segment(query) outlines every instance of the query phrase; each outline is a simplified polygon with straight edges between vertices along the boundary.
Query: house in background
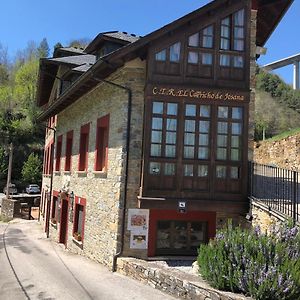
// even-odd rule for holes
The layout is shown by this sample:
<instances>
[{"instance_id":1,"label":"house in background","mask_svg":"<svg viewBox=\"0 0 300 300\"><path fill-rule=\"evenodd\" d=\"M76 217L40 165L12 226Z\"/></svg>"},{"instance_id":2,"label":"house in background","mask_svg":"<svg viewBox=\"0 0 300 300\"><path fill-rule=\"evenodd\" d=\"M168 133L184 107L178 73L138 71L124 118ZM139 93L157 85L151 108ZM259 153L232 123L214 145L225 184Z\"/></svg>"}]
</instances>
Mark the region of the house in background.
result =
<instances>
[{"instance_id":1,"label":"house in background","mask_svg":"<svg viewBox=\"0 0 300 300\"><path fill-rule=\"evenodd\" d=\"M269 1L231 0L216 0L203 7L143 37L139 37L122 32L108 32L99 34L84 50L60 48L56 50L53 58L41 60L40 66L37 101L43 112L39 117L39 121L48 121L49 128L46 133L43 184L41 208L42 218L47 234L72 251L89 257L109 266L115 265L116 259L119 255L143 258L178 255L196 255L198 246L214 237L216 230L229 219L242 224L249 208L247 196L247 164L252 158L255 74L258 47L262 47L291 4L290 0Z\"/></svg>"}]
</instances>

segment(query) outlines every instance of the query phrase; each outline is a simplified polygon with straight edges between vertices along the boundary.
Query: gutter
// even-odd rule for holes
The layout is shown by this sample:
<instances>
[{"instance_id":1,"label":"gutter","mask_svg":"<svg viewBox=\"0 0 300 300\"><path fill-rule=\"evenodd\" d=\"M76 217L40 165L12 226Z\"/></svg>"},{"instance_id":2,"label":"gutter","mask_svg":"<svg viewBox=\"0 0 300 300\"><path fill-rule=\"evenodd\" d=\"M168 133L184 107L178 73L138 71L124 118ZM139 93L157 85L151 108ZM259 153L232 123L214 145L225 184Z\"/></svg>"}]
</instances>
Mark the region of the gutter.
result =
<instances>
[{"instance_id":1,"label":"gutter","mask_svg":"<svg viewBox=\"0 0 300 300\"><path fill-rule=\"evenodd\" d=\"M127 127L126 132L127 130L126 143L126 161L125 176L125 180L124 184L125 186L124 195L124 199L123 204L121 208L122 212L121 231L120 250L115 254L113 256L112 272L116 272L117 262L117 258L121 256L123 252L124 248L125 223L126 212L127 200L127 187L128 183L129 149L130 145L131 123L132 101L132 90L128 87L117 84L116 83L95 77L92 78L96 80L96 81L105 83L113 86L120 89L125 90L128 94L128 99L127 122Z\"/></svg>"}]
</instances>

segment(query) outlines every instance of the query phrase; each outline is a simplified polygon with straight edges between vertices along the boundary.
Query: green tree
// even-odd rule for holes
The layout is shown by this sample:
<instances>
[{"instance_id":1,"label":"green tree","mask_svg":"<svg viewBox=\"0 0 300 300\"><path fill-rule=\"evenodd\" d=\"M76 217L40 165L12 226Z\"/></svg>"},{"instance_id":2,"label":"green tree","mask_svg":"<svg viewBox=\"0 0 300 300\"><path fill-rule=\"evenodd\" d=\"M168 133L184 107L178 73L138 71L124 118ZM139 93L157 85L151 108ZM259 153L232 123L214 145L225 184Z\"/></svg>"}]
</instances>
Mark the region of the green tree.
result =
<instances>
[{"instance_id":1,"label":"green tree","mask_svg":"<svg viewBox=\"0 0 300 300\"><path fill-rule=\"evenodd\" d=\"M42 172L42 162L40 158L36 155L33 153L31 153L28 158L27 160L24 164L22 170L22 178L24 182L29 183L39 183L41 182Z\"/></svg>"},{"instance_id":2,"label":"green tree","mask_svg":"<svg viewBox=\"0 0 300 300\"><path fill-rule=\"evenodd\" d=\"M0 181L1 181L5 179L7 175L8 159L4 148L0 146Z\"/></svg>"},{"instance_id":3,"label":"green tree","mask_svg":"<svg viewBox=\"0 0 300 300\"><path fill-rule=\"evenodd\" d=\"M49 55L49 51L50 49L46 38L43 38L43 39L40 44L37 50L38 50L38 54L40 58L47 58Z\"/></svg>"}]
</instances>

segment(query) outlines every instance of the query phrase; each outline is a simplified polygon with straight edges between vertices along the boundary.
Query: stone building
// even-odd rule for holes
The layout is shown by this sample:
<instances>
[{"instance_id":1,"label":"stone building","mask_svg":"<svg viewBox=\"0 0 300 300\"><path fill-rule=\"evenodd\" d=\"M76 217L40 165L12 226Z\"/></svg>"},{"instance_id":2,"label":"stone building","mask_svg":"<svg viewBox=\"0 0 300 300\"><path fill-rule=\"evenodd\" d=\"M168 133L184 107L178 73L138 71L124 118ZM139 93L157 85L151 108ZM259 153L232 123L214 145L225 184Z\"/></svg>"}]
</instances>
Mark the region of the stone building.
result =
<instances>
[{"instance_id":1,"label":"stone building","mask_svg":"<svg viewBox=\"0 0 300 300\"><path fill-rule=\"evenodd\" d=\"M247 161L252 158L254 97L254 79L257 55L292 2L288 0L270 1L230 0L215 0L203 7L143 37L139 37L123 32L101 32L85 49L61 48L55 51L53 58L40 60L37 104L44 109L38 120L48 122L46 133L41 210L42 219L46 234L72 251L89 257L109 266L115 266L117 256L133 256L142 258L176 255L195 255L199 245L214 237L216 229L230 218L240 223L248 212L247 187Z\"/></svg>"}]
</instances>

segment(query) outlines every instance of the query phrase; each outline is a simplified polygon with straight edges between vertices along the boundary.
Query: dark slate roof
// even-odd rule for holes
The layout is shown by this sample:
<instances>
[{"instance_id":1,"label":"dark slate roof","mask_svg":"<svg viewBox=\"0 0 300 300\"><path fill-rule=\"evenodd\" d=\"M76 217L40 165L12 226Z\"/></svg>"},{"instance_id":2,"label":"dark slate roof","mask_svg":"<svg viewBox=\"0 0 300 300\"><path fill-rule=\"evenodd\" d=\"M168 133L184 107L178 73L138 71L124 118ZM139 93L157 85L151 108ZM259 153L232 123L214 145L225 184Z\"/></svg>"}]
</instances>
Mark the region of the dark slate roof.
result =
<instances>
[{"instance_id":1,"label":"dark slate roof","mask_svg":"<svg viewBox=\"0 0 300 300\"><path fill-rule=\"evenodd\" d=\"M130 34L126 32L112 31L110 32L105 32L101 34L104 36L105 36L113 38L120 40L126 41L132 43L136 41L141 38L141 37L134 34Z\"/></svg>"},{"instance_id":2,"label":"dark slate roof","mask_svg":"<svg viewBox=\"0 0 300 300\"><path fill-rule=\"evenodd\" d=\"M81 72L83 73L87 71L91 68L92 64L83 64L85 65L81 65L72 69L72 71Z\"/></svg>"},{"instance_id":3,"label":"dark slate roof","mask_svg":"<svg viewBox=\"0 0 300 300\"><path fill-rule=\"evenodd\" d=\"M81 55L85 54L83 49L82 48L74 47L60 47L62 48L57 48L54 50L53 57L55 58L68 56Z\"/></svg>"},{"instance_id":4,"label":"dark slate roof","mask_svg":"<svg viewBox=\"0 0 300 300\"><path fill-rule=\"evenodd\" d=\"M86 64L93 64L96 62L96 58L94 55L86 54L85 55L71 56L56 58L47 59L49 60L49 61L58 63L58 64L62 63L66 64L70 64L80 66Z\"/></svg>"}]
</instances>

